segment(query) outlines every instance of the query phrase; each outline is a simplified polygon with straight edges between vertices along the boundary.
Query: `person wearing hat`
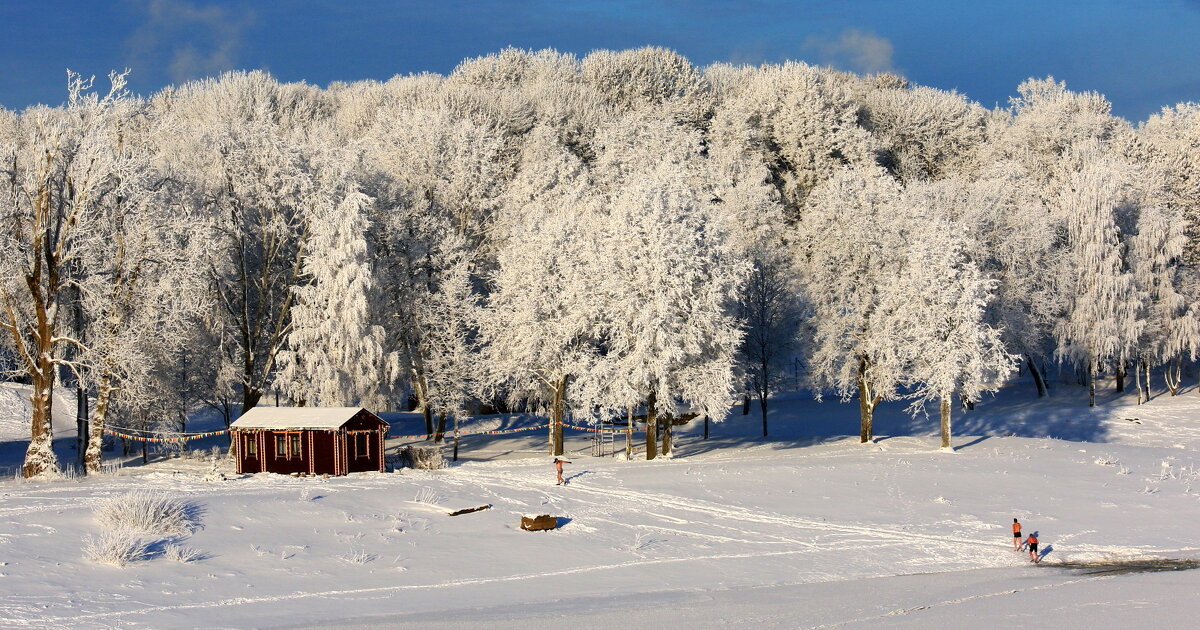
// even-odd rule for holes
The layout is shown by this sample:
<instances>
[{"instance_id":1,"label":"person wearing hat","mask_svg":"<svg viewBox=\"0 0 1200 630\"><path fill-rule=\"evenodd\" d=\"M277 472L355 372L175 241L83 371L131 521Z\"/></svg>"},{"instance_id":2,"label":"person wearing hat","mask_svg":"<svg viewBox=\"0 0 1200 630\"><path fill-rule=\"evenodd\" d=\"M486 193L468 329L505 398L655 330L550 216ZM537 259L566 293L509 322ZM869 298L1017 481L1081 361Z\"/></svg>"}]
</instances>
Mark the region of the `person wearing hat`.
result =
<instances>
[{"instance_id":1,"label":"person wearing hat","mask_svg":"<svg viewBox=\"0 0 1200 630\"><path fill-rule=\"evenodd\" d=\"M557 481L556 485L565 485L566 481L563 477L563 467L564 463L572 463L564 457L560 456L556 456L554 459L554 463L557 475Z\"/></svg>"}]
</instances>

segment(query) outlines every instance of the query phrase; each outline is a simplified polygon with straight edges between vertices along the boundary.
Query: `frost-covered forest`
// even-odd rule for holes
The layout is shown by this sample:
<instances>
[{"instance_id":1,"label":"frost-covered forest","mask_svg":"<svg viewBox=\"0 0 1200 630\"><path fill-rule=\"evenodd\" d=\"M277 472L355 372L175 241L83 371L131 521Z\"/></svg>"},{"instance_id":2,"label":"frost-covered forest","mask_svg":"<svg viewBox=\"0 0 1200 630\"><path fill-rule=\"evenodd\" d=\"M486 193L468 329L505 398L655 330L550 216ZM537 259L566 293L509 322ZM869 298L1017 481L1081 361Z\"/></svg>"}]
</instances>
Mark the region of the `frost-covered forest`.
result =
<instances>
[{"instance_id":1,"label":"frost-covered forest","mask_svg":"<svg viewBox=\"0 0 1200 630\"><path fill-rule=\"evenodd\" d=\"M683 405L719 421L736 395L755 396L767 435L767 397L790 377L819 395L859 400L862 441L872 439L872 412L882 400L909 399L913 414L940 408L943 446L950 445L950 413L997 389L1019 367L1045 392L1045 373L1065 367L1091 388L1103 374L1143 393L1159 375L1174 394L1200 342L1197 229L1200 207L1200 104L1178 104L1136 125L1112 115L1103 95L1074 92L1051 78L1024 81L1006 107L989 110L959 94L913 85L894 75L859 76L799 63L698 68L668 49L644 48L574 55L512 49L463 62L448 76L427 74L319 87L280 83L264 72L232 73L138 97L124 91L124 74L110 75L111 88L69 73L66 105L0 112L0 367L34 390L25 477L55 474L59 467L50 444L52 388L77 388L88 427L87 469L98 470L105 423L181 432L194 409L212 407L230 419L273 396L289 404L402 409L413 399L431 434L482 404L542 409L553 418L646 418L648 458L670 449L670 422L657 422ZM561 454L562 428L551 423L550 449Z\"/></svg>"}]
</instances>

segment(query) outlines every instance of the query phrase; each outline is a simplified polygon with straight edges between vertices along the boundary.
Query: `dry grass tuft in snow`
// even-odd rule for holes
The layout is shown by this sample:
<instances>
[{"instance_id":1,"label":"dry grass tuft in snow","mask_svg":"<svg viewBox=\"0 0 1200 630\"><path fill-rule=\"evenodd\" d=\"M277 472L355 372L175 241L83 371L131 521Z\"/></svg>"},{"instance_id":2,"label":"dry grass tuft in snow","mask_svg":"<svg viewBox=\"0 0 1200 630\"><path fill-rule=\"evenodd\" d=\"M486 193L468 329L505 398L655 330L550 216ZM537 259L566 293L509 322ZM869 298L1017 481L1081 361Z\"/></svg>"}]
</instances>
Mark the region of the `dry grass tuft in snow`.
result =
<instances>
[{"instance_id":1,"label":"dry grass tuft in snow","mask_svg":"<svg viewBox=\"0 0 1200 630\"><path fill-rule=\"evenodd\" d=\"M148 543L137 536L128 532L108 532L95 537L89 536L84 536L82 549L85 557L95 562L124 567L127 563L140 560L146 557L147 553Z\"/></svg>"},{"instance_id":2,"label":"dry grass tuft in snow","mask_svg":"<svg viewBox=\"0 0 1200 630\"><path fill-rule=\"evenodd\" d=\"M439 505L444 499L443 497L430 487L424 487L418 491L414 499L415 502L419 503L423 503L431 505Z\"/></svg>"},{"instance_id":3,"label":"dry grass tuft in snow","mask_svg":"<svg viewBox=\"0 0 1200 630\"><path fill-rule=\"evenodd\" d=\"M339 557L348 564L363 565L369 563L376 559L375 555L371 554L364 550L360 549L356 549Z\"/></svg>"},{"instance_id":4,"label":"dry grass tuft in snow","mask_svg":"<svg viewBox=\"0 0 1200 630\"><path fill-rule=\"evenodd\" d=\"M159 493L141 490L136 490L126 494L108 499L96 509L96 517L105 528L117 532L129 532L159 534L188 534L195 526L194 509L186 503Z\"/></svg>"},{"instance_id":5,"label":"dry grass tuft in snow","mask_svg":"<svg viewBox=\"0 0 1200 630\"><path fill-rule=\"evenodd\" d=\"M184 546L176 543L172 543L164 547L163 552L163 557L181 563L189 563L194 561L203 559L204 555L199 551L191 547Z\"/></svg>"}]
</instances>

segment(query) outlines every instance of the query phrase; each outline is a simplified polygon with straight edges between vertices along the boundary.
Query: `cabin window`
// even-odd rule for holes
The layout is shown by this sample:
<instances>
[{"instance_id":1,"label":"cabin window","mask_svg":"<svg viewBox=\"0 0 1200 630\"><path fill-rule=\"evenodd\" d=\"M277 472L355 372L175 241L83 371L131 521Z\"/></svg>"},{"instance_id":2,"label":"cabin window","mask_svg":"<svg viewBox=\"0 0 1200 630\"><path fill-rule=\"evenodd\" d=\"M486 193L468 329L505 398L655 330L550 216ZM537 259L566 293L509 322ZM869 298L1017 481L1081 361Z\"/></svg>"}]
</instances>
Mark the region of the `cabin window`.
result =
<instances>
[{"instance_id":1,"label":"cabin window","mask_svg":"<svg viewBox=\"0 0 1200 630\"><path fill-rule=\"evenodd\" d=\"M275 435L275 450L277 459L302 459L302 433L280 433Z\"/></svg>"},{"instance_id":2,"label":"cabin window","mask_svg":"<svg viewBox=\"0 0 1200 630\"><path fill-rule=\"evenodd\" d=\"M355 434L355 445L356 459L369 458L370 456L368 451L369 443L369 434L364 432Z\"/></svg>"},{"instance_id":3,"label":"cabin window","mask_svg":"<svg viewBox=\"0 0 1200 630\"><path fill-rule=\"evenodd\" d=\"M248 458L257 458L257 441L255 435L244 435L243 438L244 456Z\"/></svg>"}]
</instances>

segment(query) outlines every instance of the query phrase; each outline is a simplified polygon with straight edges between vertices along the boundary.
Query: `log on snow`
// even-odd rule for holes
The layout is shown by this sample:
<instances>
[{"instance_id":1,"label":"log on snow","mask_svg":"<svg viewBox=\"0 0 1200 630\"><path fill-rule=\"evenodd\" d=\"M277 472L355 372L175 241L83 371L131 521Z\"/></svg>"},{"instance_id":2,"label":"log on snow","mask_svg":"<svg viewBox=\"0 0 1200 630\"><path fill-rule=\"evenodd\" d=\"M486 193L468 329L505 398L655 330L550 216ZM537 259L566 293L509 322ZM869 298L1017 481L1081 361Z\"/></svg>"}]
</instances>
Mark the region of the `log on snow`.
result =
<instances>
[{"instance_id":1,"label":"log on snow","mask_svg":"<svg viewBox=\"0 0 1200 630\"><path fill-rule=\"evenodd\" d=\"M462 509L449 513L449 516L455 516L489 509L492 505L490 504L480 506L471 508Z\"/></svg>"}]
</instances>

